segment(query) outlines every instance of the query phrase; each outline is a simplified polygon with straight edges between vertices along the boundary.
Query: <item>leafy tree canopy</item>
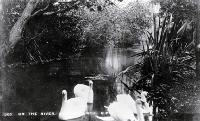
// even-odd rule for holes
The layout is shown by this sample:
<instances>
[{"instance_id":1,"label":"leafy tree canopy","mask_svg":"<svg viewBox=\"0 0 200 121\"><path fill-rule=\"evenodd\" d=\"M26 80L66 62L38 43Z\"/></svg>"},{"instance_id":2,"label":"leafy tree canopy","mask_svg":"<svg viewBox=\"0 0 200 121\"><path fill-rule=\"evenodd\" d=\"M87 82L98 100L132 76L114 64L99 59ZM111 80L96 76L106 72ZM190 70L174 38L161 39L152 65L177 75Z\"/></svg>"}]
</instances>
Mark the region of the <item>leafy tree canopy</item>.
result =
<instances>
[{"instance_id":1,"label":"leafy tree canopy","mask_svg":"<svg viewBox=\"0 0 200 121\"><path fill-rule=\"evenodd\" d=\"M176 20L190 20L188 21L194 20L196 15L197 5L196 6L195 1L191 0L153 0L153 2L155 2L160 3L161 7L161 10L160 15L162 16L167 13L167 14L171 14L173 15L173 19Z\"/></svg>"}]
</instances>

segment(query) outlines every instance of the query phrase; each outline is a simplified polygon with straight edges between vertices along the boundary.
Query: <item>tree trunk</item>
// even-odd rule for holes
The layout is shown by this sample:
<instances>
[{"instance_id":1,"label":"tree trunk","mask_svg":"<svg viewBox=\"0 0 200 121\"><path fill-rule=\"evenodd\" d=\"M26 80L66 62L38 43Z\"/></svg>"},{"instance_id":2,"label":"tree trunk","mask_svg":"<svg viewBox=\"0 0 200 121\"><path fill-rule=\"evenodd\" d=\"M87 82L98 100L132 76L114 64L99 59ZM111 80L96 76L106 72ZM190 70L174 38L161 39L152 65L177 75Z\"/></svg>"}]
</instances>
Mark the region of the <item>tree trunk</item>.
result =
<instances>
[{"instance_id":1,"label":"tree trunk","mask_svg":"<svg viewBox=\"0 0 200 121\"><path fill-rule=\"evenodd\" d=\"M3 112L3 106L4 108L3 103L3 94L4 86L5 74L5 70L4 69L0 69L0 74L1 72L0 79L0 105L1 103L0 108L0 112ZM4 43L6 39L6 37L4 29L4 24L2 20L0 20L0 51L2 55L2 50L3 46L2 46ZM0 58L0 67L4 66L3 60L4 59ZM0 12L0 16L3 16L2 12ZM2 7L1 5L0 7Z\"/></svg>"},{"instance_id":2,"label":"tree trunk","mask_svg":"<svg viewBox=\"0 0 200 121\"><path fill-rule=\"evenodd\" d=\"M197 26L196 31L196 44L195 42L196 45L196 49L195 47L196 51L196 69L197 79L200 80L200 2L197 0L197 18L196 22Z\"/></svg>"},{"instance_id":3,"label":"tree trunk","mask_svg":"<svg viewBox=\"0 0 200 121\"><path fill-rule=\"evenodd\" d=\"M8 47L9 45L7 52L8 52L15 47L16 43L20 41L21 39L22 32L25 25L30 18L33 11L34 11L38 4L40 0L30 0L27 4L21 16L17 21L12 28L10 32L9 40L9 44Z\"/></svg>"},{"instance_id":4,"label":"tree trunk","mask_svg":"<svg viewBox=\"0 0 200 121\"><path fill-rule=\"evenodd\" d=\"M1 73L0 80L0 103L3 104L5 103L3 97L3 93L6 91L4 90L9 91L5 89L6 85L5 87L6 76L7 76L5 65L6 66L5 58L10 50L14 47L17 42L20 41L22 33L23 28L26 23L29 19L31 15L31 14L35 9L38 4L38 2L41 0L30 0L27 4L27 5L23 12L21 16L17 21L12 28L10 32L9 39L9 41L7 41L7 40L4 29L4 24L2 20L0 20L0 54L0 68L1 66L0 73ZM1 105L0 108L0 112L3 112L5 108L4 105ZM1 14L0 14L0 15L4 16ZM6 2L5 0L4 2ZM8 93L7 91L6 93Z\"/></svg>"}]
</instances>

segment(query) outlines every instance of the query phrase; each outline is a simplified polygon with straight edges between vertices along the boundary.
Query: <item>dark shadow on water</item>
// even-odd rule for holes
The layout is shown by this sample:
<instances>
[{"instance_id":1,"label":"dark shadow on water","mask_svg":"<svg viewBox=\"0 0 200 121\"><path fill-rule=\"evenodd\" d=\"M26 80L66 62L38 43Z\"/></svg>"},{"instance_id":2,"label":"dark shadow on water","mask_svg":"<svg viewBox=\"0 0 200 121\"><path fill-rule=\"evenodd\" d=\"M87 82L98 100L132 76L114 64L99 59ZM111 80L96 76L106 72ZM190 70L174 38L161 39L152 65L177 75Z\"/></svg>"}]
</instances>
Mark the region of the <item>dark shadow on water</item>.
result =
<instances>
[{"instance_id":1,"label":"dark shadow on water","mask_svg":"<svg viewBox=\"0 0 200 121\"><path fill-rule=\"evenodd\" d=\"M57 114L60 110L62 98L61 95L62 90L65 89L68 91L68 98L74 97L73 88L76 84L80 83L89 85L88 84L84 77L86 76L90 76L89 73L93 73L95 74L93 70L85 70L80 68L85 68L87 67L82 67L78 64L70 63L66 61L62 62L54 62L46 64L28 65L22 65L14 67L7 68L5 69L6 73L6 80L4 81L3 100L3 113L9 113L9 112L17 114L17 113L22 112L28 113L29 112L54 112ZM103 81L94 82L94 111L105 111L104 105L108 105L110 101L114 100L112 92L114 90L113 83L114 80L109 80L105 81L101 80ZM34 117L28 116L29 117L23 116L16 116L12 117L4 117L3 121L13 121L11 120L20 121L40 121L45 120L38 116L32 116ZM53 116L47 121L51 121L51 118L53 118L52 121L57 120L57 116Z\"/></svg>"}]
</instances>

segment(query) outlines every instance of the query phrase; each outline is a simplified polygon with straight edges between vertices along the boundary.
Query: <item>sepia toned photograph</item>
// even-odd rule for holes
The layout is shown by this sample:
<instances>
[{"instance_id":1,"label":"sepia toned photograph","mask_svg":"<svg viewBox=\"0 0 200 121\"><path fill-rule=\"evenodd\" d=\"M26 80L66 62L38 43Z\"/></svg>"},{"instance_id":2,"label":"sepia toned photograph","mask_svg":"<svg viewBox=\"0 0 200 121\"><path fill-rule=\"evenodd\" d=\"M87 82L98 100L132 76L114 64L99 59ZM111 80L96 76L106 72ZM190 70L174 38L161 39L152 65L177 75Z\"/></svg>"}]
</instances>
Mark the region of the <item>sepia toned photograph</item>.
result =
<instances>
[{"instance_id":1,"label":"sepia toned photograph","mask_svg":"<svg viewBox=\"0 0 200 121\"><path fill-rule=\"evenodd\" d=\"M0 0L0 121L200 121L200 0Z\"/></svg>"}]
</instances>

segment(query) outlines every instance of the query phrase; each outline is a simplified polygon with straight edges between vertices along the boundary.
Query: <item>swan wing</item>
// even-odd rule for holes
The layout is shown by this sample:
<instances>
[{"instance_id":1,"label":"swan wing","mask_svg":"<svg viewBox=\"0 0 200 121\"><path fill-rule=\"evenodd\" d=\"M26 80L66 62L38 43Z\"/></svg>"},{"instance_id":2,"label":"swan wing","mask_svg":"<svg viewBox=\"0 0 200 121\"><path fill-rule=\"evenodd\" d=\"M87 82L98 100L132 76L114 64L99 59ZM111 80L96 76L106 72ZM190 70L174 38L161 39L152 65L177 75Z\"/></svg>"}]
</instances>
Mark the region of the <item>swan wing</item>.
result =
<instances>
[{"instance_id":1,"label":"swan wing","mask_svg":"<svg viewBox=\"0 0 200 121\"><path fill-rule=\"evenodd\" d=\"M85 99L78 97L74 98L72 98L64 102L63 103L63 104L60 111L59 115L59 119L64 120L72 119L80 117L84 115L85 115L86 109L87 111L87 103Z\"/></svg>"},{"instance_id":2,"label":"swan wing","mask_svg":"<svg viewBox=\"0 0 200 121\"><path fill-rule=\"evenodd\" d=\"M125 106L124 105L122 102L114 102L110 104L108 108L108 111L111 116L112 117L117 121L127 121L129 119L132 121L136 120L136 119L132 111L129 107Z\"/></svg>"},{"instance_id":3,"label":"swan wing","mask_svg":"<svg viewBox=\"0 0 200 121\"><path fill-rule=\"evenodd\" d=\"M80 97L84 98L88 100L88 103L93 103L93 98L94 94L92 89L90 89L90 87L86 85L82 84L77 84L74 88L74 93L76 97Z\"/></svg>"},{"instance_id":4,"label":"swan wing","mask_svg":"<svg viewBox=\"0 0 200 121\"><path fill-rule=\"evenodd\" d=\"M132 112L136 114L137 112L136 103L133 99L129 94L120 94L118 95L117 96L117 101L122 103L124 106L128 106L132 111Z\"/></svg>"}]
</instances>

